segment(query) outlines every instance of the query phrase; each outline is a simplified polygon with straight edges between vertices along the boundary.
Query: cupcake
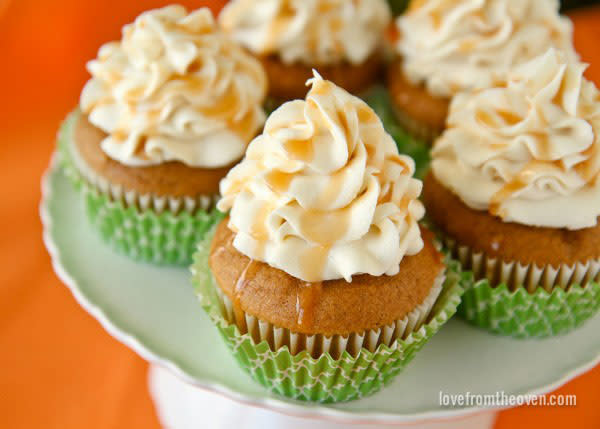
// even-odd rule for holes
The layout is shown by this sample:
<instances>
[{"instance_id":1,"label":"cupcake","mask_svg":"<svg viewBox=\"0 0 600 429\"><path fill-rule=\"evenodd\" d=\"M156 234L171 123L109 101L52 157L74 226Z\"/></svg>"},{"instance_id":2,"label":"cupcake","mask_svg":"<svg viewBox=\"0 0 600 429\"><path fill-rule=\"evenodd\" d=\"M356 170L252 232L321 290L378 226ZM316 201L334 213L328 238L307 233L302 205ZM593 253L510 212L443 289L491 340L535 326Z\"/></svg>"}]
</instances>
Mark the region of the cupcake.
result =
<instances>
[{"instance_id":1,"label":"cupcake","mask_svg":"<svg viewBox=\"0 0 600 429\"><path fill-rule=\"evenodd\" d=\"M400 58L389 66L387 75L390 94L397 118L408 132L424 142L430 142L444 130L450 99L460 91L486 88L494 84L517 65L528 61L554 46L566 52L572 60L577 58L572 46L572 25L569 19L558 15L559 0L459 0L455 1L435 0L413 0L405 14L396 19L398 39L394 47Z\"/></svg>"},{"instance_id":2,"label":"cupcake","mask_svg":"<svg viewBox=\"0 0 600 429\"><path fill-rule=\"evenodd\" d=\"M196 244L210 227L222 217L216 209L219 182L243 156L247 145L262 129L266 115L261 108L266 92L266 76L259 62L219 30L209 9L203 8L188 14L182 6L170 6L144 13L123 29L122 40L102 45L97 58L87 64L91 75L81 94L80 107L68 117L60 134L60 146L65 170L84 193L89 217L104 239L133 258L158 263L189 264Z\"/></svg>"},{"instance_id":3,"label":"cupcake","mask_svg":"<svg viewBox=\"0 0 600 429\"><path fill-rule=\"evenodd\" d=\"M445 237L448 248L464 269L472 272L460 312L467 320L494 332L521 337L541 337L566 332L590 317L600 307L600 245L600 226L598 222L600 207L600 95L594 84L582 77L586 65L568 60L564 53L551 49L543 55L517 68L502 82L493 88L457 95L451 104L447 129L436 142L432 152L431 172L425 180L424 199L429 218Z\"/></svg>"},{"instance_id":4,"label":"cupcake","mask_svg":"<svg viewBox=\"0 0 600 429\"><path fill-rule=\"evenodd\" d=\"M299 399L326 402L355 399L373 392L392 379L456 309L461 291L452 274L445 283L445 265L441 254L434 245L432 234L417 224L425 212L418 198L423 182L413 178L414 164L410 158L399 154L394 143L369 105L316 74L306 99L285 103L268 118L263 133L250 143L245 158L220 184L222 195L218 208L231 214L215 228L214 236L201 243L193 270L203 306L215 322L241 365L258 381L276 393Z\"/></svg>"},{"instance_id":5,"label":"cupcake","mask_svg":"<svg viewBox=\"0 0 600 429\"><path fill-rule=\"evenodd\" d=\"M260 59L267 73L269 82L269 95L277 99L287 100L304 97L307 91L304 82L312 76L312 68L317 68L323 76L353 93L361 92L376 80L382 60L379 50L384 32L392 18L386 0L305 0L301 1L283 0L233 0L226 5L219 17L221 28Z\"/></svg>"}]
</instances>

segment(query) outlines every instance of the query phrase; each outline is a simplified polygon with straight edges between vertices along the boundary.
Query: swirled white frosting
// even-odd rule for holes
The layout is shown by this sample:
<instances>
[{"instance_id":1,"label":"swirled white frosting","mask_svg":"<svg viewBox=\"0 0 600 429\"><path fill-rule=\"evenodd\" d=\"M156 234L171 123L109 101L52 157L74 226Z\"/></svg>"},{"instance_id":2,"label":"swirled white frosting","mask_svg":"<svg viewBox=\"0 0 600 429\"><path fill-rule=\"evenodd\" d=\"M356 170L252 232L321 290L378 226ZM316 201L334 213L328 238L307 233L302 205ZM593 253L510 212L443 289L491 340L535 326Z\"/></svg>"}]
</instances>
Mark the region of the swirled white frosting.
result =
<instances>
[{"instance_id":1,"label":"swirled white frosting","mask_svg":"<svg viewBox=\"0 0 600 429\"><path fill-rule=\"evenodd\" d=\"M582 76L587 65L576 62L569 62L562 53L551 48L547 53L517 68L502 86L471 93L463 93L456 96L451 104L447 129L434 145L432 167L436 178L458 196L470 207L477 210L488 210L504 220L533 226L576 229L594 226L600 213L600 182L597 177L600 170L600 94L594 85Z\"/></svg>"},{"instance_id":2,"label":"swirled white frosting","mask_svg":"<svg viewBox=\"0 0 600 429\"><path fill-rule=\"evenodd\" d=\"M261 105L266 93L266 76L260 64L233 41L219 31L209 9L203 8L188 14L182 6L171 6L142 13L133 24L124 26L122 41L104 44L99 51L98 58L88 63L88 69L92 75L81 95L80 106L89 117L90 122L108 134L100 146L108 156L128 166L146 166L174 160L195 167L215 168L227 165L241 158L249 141L255 136L265 119Z\"/></svg>"},{"instance_id":3,"label":"swirled white frosting","mask_svg":"<svg viewBox=\"0 0 600 429\"><path fill-rule=\"evenodd\" d=\"M301 62L310 65L322 65L348 61L354 64L362 63L377 49L382 39L383 33L392 18L386 0L234 0L229 2L220 14L219 21L224 30L255 54L262 55L276 54L286 64Z\"/></svg>"},{"instance_id":4,"label":"swirled white frosting","mask_svg":"<svg viewBox=\"0 0 600 429\"><path fill-rule=\"evenodd\" d=\"M558 15L559 0L413 0L408 12L398 18L396 23L400 34L396 47L403 60L403 70L407 78L415 84L424 83L429 92L437 96L450 97L460 91L489 87L515 66L531 60L553 46L567 52L572 59L576 59L572 44L572 25L569 19Z\"/></svg>"},{"instance_id":5,"label":"swirled white frosting","mask_svg":"<svg viewBox=\"0 0 600 429\"><path fill-rule=\"evenodd\" d=\"M343 278L350 282L354 274L367 273L375 276L397 274L403 256L415 254L422 249L423 243L417 221L423 217L424 209L418 198L423 183L413 177L414 163L410 157L399 155L393 139L385 132L381 122L368 105L316 74L309 82L313 86L305 99L288 102L275 111L267 120L264 132L250 143L244 160L233 169L221 183L222 198L218 204L220 211L231 209L229 226L235 233L233 244L237 250L253 259L263 261L296 277L309 282Z\"/></svg>"}]
</instances>

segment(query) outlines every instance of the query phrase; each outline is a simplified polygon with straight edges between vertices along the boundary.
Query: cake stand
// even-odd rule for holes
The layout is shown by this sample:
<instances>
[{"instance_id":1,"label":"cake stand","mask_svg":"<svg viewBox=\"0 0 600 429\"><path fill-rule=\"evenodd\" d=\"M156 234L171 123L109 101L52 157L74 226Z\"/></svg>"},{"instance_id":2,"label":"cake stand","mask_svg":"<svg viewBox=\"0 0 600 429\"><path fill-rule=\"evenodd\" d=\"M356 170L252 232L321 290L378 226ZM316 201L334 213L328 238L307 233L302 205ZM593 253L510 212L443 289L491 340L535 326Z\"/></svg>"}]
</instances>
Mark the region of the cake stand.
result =
<instances>
[{"instance_id":1,"label":"cake stand","mask_svg":"<svg viewBox=\"0 0 600 429\"><path fill-rule=\"evenodd\" d=\"M600 360L600 316L596 316L574 332L557 338L524 341L495 336L453 318L417 355L414 360L389 386L372 396L356 401L327 405L295 401L272 394L256 383L238 366L195 297L187 268L160 267L139 263L113 252L88 225L79 196L53 162L42 183L43 192L41 215L44 226L44 239L57 274L72 292L78 303L100 322L109 333L152 364L148 383L162 423L167 427L255 428L346 427L351 424L359 428L401 424L408 427L435 428L445 427L482 428L491 427L496 409L486 409L473 406L445 407L440 404L440 394L493 394L499 391L507 394L540 394L552 391L571 379L596 365Z\"/></svg>"}]
</instances>

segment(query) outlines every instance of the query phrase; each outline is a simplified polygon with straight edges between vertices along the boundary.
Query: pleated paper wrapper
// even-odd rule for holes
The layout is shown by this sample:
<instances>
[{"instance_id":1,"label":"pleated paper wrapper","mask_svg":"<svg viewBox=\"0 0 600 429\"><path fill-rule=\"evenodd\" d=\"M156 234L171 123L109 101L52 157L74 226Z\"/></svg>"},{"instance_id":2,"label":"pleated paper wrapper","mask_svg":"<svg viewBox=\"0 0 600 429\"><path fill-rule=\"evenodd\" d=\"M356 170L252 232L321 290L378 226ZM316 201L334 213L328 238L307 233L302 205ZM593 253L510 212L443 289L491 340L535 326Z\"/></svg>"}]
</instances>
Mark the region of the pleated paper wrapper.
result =
<instances>
[{"instance_id":1,"label":"pleated paper wrapper","mask_svg":"<svg viewBox=\"0 0 600 429\"><path fill-rule=\"evenodd\" d=\"M134 191L124 189L120 186L112 184L89 169L74 150L71 143L75 123L81 113L76 110L69 115L62 125L58 138L58 147L60 164L64 172L81 194L89 220L104 240L118 251L136 260L158 264L181 265L190 265L197 244L211 228L224 217L215 207L217 196L203 196L196 198L172 198L146 194L142 195Z\"/></svg>"},{"instance_id":2,"label":"pleated paper wrapper","mask_svg":"<svg viewBox=\"0 0 600 429\"><path fill-rule=\"evenodd\" d=\"M455 240L446 238L445 243L446 247L459 262L465 271L463 274L465 291L459 310L459 315L471 323L498 334L522 338L542 338L566 333L574 329L591 317L600 309L600 286L598 282L600 275L600 259L569 265L562 265L557 268L550 266L539 267L534 264L522 264L518 262L506 262L479 252L472 251L469 247L458 244Z\"/></svg>"},{"instance_id":3,"label":"pleated paper wrapper","mask_svg":"<svg viewBox=\"0 0 600 429\"><path fill-rule=\"evenodd\" d=\"M217 327L239 364L258 382L274 393L295 399L320 402L333 402L353 400L372 394L391 381L411 360L424 345L456 311L463 290L460 284L456 264L445 274L440 274L427 299L403 319L379 329L345 336L337 335L332 336L299 334L273 325L248 314L243 314L244 322L239 324L247 328L242 333L238 327L231 301L221 292L209 270L208 261L211 233L199 246L192 268L195 286L203 307Z\"/></svg>"}]
</instances>

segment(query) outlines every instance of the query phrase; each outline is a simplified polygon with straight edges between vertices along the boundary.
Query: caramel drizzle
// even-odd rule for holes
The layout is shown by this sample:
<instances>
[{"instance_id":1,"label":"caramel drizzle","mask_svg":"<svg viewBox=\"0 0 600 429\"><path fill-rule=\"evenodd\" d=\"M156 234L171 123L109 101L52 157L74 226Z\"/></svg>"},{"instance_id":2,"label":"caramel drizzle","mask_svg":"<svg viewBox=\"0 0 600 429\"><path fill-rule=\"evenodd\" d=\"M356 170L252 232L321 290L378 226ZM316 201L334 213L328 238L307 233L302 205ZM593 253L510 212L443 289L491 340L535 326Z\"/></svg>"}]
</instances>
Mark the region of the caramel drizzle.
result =
<instances>
[{"instance_id":1,"label":"caramel drizzle","mask_svg":"<svg viewBox=\"0 0 600 429\"><path fill-rule=\"evenodd\" d=\"M492 196L490 203L490 213L494 215L501 215L500 210L501 204L513 195L528 186L535 177L534 171L535 167L546 163L542 161L535 160L530 162L510 181ZM586 158L586 160L574 166L574 170L584 181L586 185L590 184L596 180L600 171L600 161L598 145L595 141L591 146L582 153ZM550 154L549 143L547 134L539 134L538 137L542 138L541 153L541 158L548 159ZM564 166L560 160L557 160L552 163L556 168L564 169Z\"/></svg>"},{"instance_id":2,"label":"caramel drizzle","mask_svg":"<svg viewBox=\"0 0 600 429\"><path fill-rule=\"evenodd\" d=\"M249 142L254 135L255 131L256 114L253 109L247 109L243 116L239 119L240 101L244 97L239 94L234 85L230 85L222 96L208 106L192 106L199 114L211 118L223 120L229 129L243 140ZM204 93L212 84L206 79L202 79L197 73L201 67L201 63L198 59L190 64L186 75L174 74L163 85L169 83L174 91L185 93ZM146 89L142 87L136 87L124 94L124 100L133 114L137 111L137 104L145 99L152 104L165 105L167 95L161 94L160 87L155 95L146 95ZM98 75L98 78L113 86L119 82L123 77L118 71L111 70ZM115 102L112 96L105 96L88 109L90 111L95 108ZM110 133L117 141L125 141L128 132L121 129ZM160 109L147 112L149 121L156 121L160 115ZM145 132L146 138L158 135L157 130L153 127ZM221 44L220 49L225 53L231 54L231 45ZM165 25L175 27L180 25L164 21ZM140 145L139 153L143 152L144 142ZM102 62L106 62L108 58L98 58ZM248 66L248 73L253 72L252 67ZM257 76L256 81L262 80ZM203 33L210 33L208 29ZM202 44L198 40L195 44Z\"/></svg>"},{"instance_id":3,"label":"caramel drizzle","mask_svg":"<svg viewBox=\"0 0 600 429\"><path fill-rule=\"evenodd\" d=\"M260 264L251 258L248 263L240 274L236 282L234 292L233 309L237 325L241 333L247 333L247 326L244 314L245 314L241 306L241 297L244 290L256 275L260 266Z\"/></svg>"},{"instance_id":4,"label":"caramel drizzle","mask_svg":"<svg viewBox=\"0 0 600 429\"><path fill-rule=\"evenodd\" d=\"M314 149L312 141L310 140L294 139L296 140L288 140L284 142L283 147L291 159L297 160L305 162L311 162L314 158Z\"/></svg>"},{"instance_id":5,"label":"caramel drizzle","mask_svg":"<svg viewBox=\"0 0 600 429\"><path fill-rule=\"evenodd\" d=\"M276 170L274 170L267 173L264 178L267 184L270 188L276 192L281 193L286 192L289 188L294 177L294 173L287 173Z\"/></svg>"},{"instance_id":6,"label":"caramel drizzle","mask_svg":"<svg viewBox=\"0 0 600 429\"><path fill-rule=\"evenodd\" d=\"M599 148L600 142L597 142L595 137L594 139L594 143L587 149L582 154L587 157L587 161L579 164L574 167L578 175L588 184L594 182L598 176L600 169L600 152Z\"/></svg>"},{"instance_id":7,"label":"caramel drizzle","mask_svg":"<svg viewBox=\"0 0 600 429\"><path fill-rule=\"evenodd\" d=\"M331 247L345 235L349 229L352 216L351 205L337 210L327 210L305 209L301 211L298 228L299 232L307 241L315 244L300 255L302 267L308 267L304 278L317 280L321 277L330 252ZM342 168L329 177L324 190L320 193L318 203L321 205L333 202L340 193L348 176L349 169ZM289 156L297 159L301 159L307 162L314 158L314 150L311 140L292 140L284 142L284 147ZM275 192L282 193L288 190L296 174L275 170L267 173L264 177L267 185ZM392 186L382 188L377 204L392 202L397 204L401 209L408 210L411 199L406 196L396 203L394 198ZM356 153L351 147L353 138L348 130L349 124L345 113L338 108L335 115L344 130L350 156L346 166L352 163ZM254 226L250 228L251 235L259 241L268 238L263 225L271 209L265 211L261 210L261 216L255 216ZM384 157L371 156L369 165L376 165L380 171L384 169L386 161L400 165L404 171L409 170L409 166L398 156L391 155ZM379 122L376 116L370 109L362 108L356 110L357 121L366 124ZM372 152L377 149L365 143L365 149ZM317 89L324 92L328 89L325 85L320 85ZM356 199L365 198L366 190L356 197ZM378 181L384 181L383 177L378 177Z\"/></svg>"},{"instance_id":8,"label":"caramel drizzle","mask_svg":"<svg viewBox=\"0 0 600 429\"><path fill-rule=\"evenodd\" d=\"M296 12L292 7L289 1L284 1L279 11L279 13L274 19L270 25L265 43L265 52L270 53L276 50L281 34L289 25L296 14Z\"/></svg>"},{"instance_id":9,"label":"caramel drizzle","mask_svg":"<svg viewBox=\"0 0 600 429\"><path fill-rule=\"evenodd\" d=\"M323 282L306 282L299 285L296 294L296 329L301 329L305 331L310 331L314 326L316 309L322 293ZM250 283L254 279L260 268L260 262L250 259L236 280L234 291L233 308L236 324L242 333L246 333L248 329L245 317L245 313L241 305L241 298L244 290ZM321 256L319 248L317 251L309 253L310 259L314 261ZM227 244L216 251L218 252L230 244ZM321 257L319 265L323 263Z\"/></svg>"},{"instance_id":10,"label":"caramel drizzle","mask_svg":"<svg viewBox=\"0 0 600 429\"><path fill-rule=\"evenodd\" d=\"M503 202L507 200L510 196L519 191L523 189L529 184L524 178L527 174L527 170L524 170L517 174L516 178L506 184L498 191L493 195L490 202L490 206L489 210L492 215L501 216L500 207Z\"/></svg>"},{"instance_id":11,"label":"caramel drizzle","mask_svg":"<svg viewBox=\"0 0 600 429\"><path fill-rule=\"evenodd\" d=\"M312 283L308 282L300 285L297 290L296 301L296 313L297 317L296 322L296 327L298 330L311 331L314 326L316 309L322 293L323 282L318 282Z\"/></svg>"},{"instance_id":12,"label":"caramel drizzle","mask_svg":"<svg viewBox=\"0 0 600 429\"><path fill-rule=\"evenodd\" d=\"M510 181L492 196L490 203L490 212L494 215L500 215L500 205L513 195L528 186L535 178L534 168L545 162L551 161L555 168L565 170L564 165L561 160L552 160L552 154L549 133L541 131L533 131L528 134L537 139L537 145L540 160L534 160L530 162ZM600 159L597 138L594 130L593 144L581 153L586 159L574 166L574 170L587 185L595 181L600 171ZM499 110L495 112L507 125L514 125L522 119L508 111ZM475 118L486 126L496 126L496 121L488 112L478 111ZM564 78L557 92L553 98L552 103L562 105L567 87ZM538 115L545 128L549 125L542 112L538 110Z\"/></svg>"},{"instance_id":13,"label":"caramel drizzle","mask_svg":"<svg viewBox=\"0 0 600 429\"><path fill-rule=\"evenodd\" d=\"M323 275L324 269L327 263L329 252L332 246L328 245L316 245L306 249L299 255L301 266L306 268L304 272L306 278L310 281L319 281Z\"/></svg>"},{"instance_id":14,"label":"caramel drizzle","mask_svg":"<svg viewBox=\"0 0 600 429\"><path fill-rule=\"evenodd\" d=\"M496 117L484 110L477 110L475 114L475 119L480 123L490 128L494 128L500 125L504 125L513 126L521 122L522 122L523 118L518 115L506 110L495 110L494 113L505 123L500 124Z\"/></svg>"},{"instance_id":15,"label":"caramel drizzle","mask_svg":"<svg viewBox=\"0 0 600 429\"><path fill-rule=\"evenodd\" d=\"M438 9L433 9L428 12L429 18L431 19L432 25L435 30L439 30L442 26L445 8L453 7L455 3L455 0L445 0L440 4ZM409 15L415 14L418 11L428 5L428 0L412 0L409 4L406 14Z\"/></svg>"},{"instance_id":16,"label":"caramel drizzle","mask_svg":"<svg viewBox=\"0 0 600 429\"><path fill-rule=\"evenodd\" d=\"M332 246L346 235L350 227L353 204L334 210L301 209L297 227L298 233L313 245L304 250L299 256L304 278L310 281L318 281L322 276ZM366 107L343 106L330 113L338 121L346 139L349 158L345 166L328 177L326 185L318 197L317 205L328 205L339 196L350 171L347 167L356 159L357 154L354 147L355 140L360 137L353 134L349 127L355 121L367 126L367 140L376 140L382 136L368 128L368 124L379 126L379 120L373 111ZM257 243L254 255L257 259L264 259L265 242L269 239L269 232L265 225L274 208L271 204L264 204L261 208L251 215L252 221L248 232ZM312 139L294 139L281 142L288 158L309 162L315 158L315 150ZM407 171L411 168L397 155L387 155L379 154L376 147L364 142L365 150L373 155L368 159L368 165L377 167L378 180L383 183L386 179L381 176L387 162L400 165L403 171ZM287 192L297 174L276 170L266 171L262 177L266 184L273 192L281 194ZM377 204L391 202L407 211L411 200L408 196L397 198L393 195L393 188L389 183L381 189ZM255 159L258 168L238 179L224 192L228 194L238 192L245 187L245 183L265 168L260 157ZM311 91L311 96L327 94L331 89L327 82L319 82ZM366 189L355 198L359 200L366 197ZM316 102L309 97L305 103ZM277 129L270 129L268 133L276 133ZM289 204L299 205L294 201Z\"/></svg>"}]
</instances>

